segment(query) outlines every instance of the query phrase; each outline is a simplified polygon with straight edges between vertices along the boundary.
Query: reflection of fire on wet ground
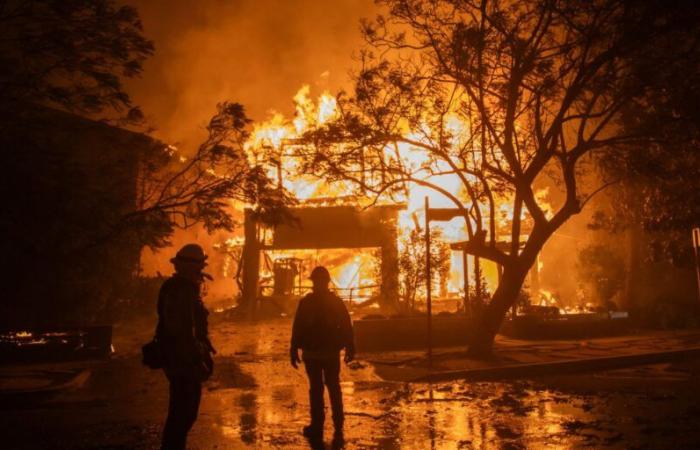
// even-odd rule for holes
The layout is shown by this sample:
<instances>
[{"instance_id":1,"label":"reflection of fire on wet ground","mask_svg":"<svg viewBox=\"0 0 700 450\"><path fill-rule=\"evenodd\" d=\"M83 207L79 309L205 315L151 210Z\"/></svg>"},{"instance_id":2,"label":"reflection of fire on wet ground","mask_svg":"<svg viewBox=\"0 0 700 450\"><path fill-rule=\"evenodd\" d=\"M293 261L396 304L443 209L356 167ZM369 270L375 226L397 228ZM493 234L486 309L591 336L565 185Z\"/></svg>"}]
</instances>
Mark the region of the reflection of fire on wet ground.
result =
<instances>
[{"instance_id":1,"label":"reflection of fire on wet ground","mask_svg":"<svg viewBox=\"0 0 700 450\"><path fill-rule=\"evenodd\" d=\"M346 400L346 449L427 449L614 448L667 448L670 441L677 448L698 448L700 437L697 420L699 398L696 386L700 366L690 360L652 370L630 369L594 375L561 375L532 381L416 384L382 381L366 362L342 369L342 388ZM190 447L201 449L219 448L292 449L309 448L300 431L308 419L308 388L303 369L293 370L288 363L289 320L274 320L254 324L223 322L212 327L212 339L219 350L214 378L205 385L200 415L190 435ZM21 450L110 448L157 449L167 404L167 384L162 372L145 369L140 363L139 346L151 336L153 323L144 323L143 329L132 326L115 328L115 340L118 352L112 360L93 365L90 380L82 389L68 391L55 398L8 404L0 408L0 431L5 447ZM332 425L328 422L325 436L330 440Z\"/></svg>"},{"instance_id":2,"label":"reflection of fire on wet ground","mask_svg":"<svg viewBox=\"0 0 700 450\"><path fill-rule=\"evenodd\" d=\"M519 381L508 383L470 383L462 382L427 384L394 383L380 380L366 364L355 369L344 367L342 375L347 416L346 433L349 448L374 448L378 449L477 448L495 449L510 448L619 448L621 443L657 447L664 439L662 416L675 410L663 388L644 383L641 375L626 390L621 388L629 379L622 379L609 372L610 378L596 379L589 375L560 376L548 381ZM221 394L215 405L229 405L220 423L228 443L240 440L254 448L301 448L305 443L299 436L299 429L307 419L306 381L302 373L289 368L285 359L287 322L274 322L248 331L236 329L236 348L247 342L245 354L238 357L241 372L251 374L257 381L258 389ZM689 416L672 425L686 431L684 443L697 442L700 436ZM674 414L680 417L692 403L689 398ZM650 391L658 399L649 404Z\"/></svg>"}]
</instances>

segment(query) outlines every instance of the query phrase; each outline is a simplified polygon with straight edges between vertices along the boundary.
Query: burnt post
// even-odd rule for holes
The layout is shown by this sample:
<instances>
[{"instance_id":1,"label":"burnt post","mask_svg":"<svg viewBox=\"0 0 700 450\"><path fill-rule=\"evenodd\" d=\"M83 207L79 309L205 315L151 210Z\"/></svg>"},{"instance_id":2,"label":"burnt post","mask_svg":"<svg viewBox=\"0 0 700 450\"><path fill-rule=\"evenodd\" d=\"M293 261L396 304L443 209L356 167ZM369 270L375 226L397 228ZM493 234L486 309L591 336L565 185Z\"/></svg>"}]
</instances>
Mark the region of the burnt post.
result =
<instances>
[{"instance_id":1,"label":"burnt post","mask_svg":"<svg viewBox=\"0 0 700 450\"><path fill-rule=\"evenodd\" d=\"M539 252L535 259L535 261L530 270L530 291L533 302L539 303L540 286L539 273L539 257L540 259Z\"/></svg>"},{"instance_id":2,"label":"burnt post","mask_svg":"<svg viewBox=\"0 0 700 450\"><path fill-rule=\"evenodd\" d=\"M397 223L397 210L387 210L382 212L383 217L381 218L382 228L381 226L382 245L380 246L381 260L381 288L380 297L383 309L390 311L396 309L399 296L399 268L398 259L399 259L397 242L398 238Z\"/></svg>"},{"instance_id":3,"label":"burnt post","mask_svg":"<svg viewBox=\"0 0 700 450\"><path fill-rule=\"evenodd\" d=\"M252 317L255 311L258 294L259 284L260 256L260 246L258 241L257 224L253 212L250 208L246 208L244 212L244 232L245 240L242 252L242 263L243 267L242 271L243 285L241 296L240 307Z\"/></svg>"}]
</instances>

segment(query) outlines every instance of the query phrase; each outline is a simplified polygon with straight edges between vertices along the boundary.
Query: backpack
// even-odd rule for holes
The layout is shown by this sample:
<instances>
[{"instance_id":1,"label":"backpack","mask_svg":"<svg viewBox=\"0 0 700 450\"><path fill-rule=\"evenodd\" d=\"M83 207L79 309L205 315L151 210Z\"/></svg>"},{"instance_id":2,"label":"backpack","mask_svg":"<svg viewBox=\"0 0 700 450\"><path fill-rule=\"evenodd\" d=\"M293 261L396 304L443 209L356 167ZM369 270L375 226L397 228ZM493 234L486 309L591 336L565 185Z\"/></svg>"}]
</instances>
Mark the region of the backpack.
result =
<instances>
[{"instance_id":1,"label":"backpack","mask_svg":"<svg viewBox=\"0 0 700 450\"><path fill-rule=\"evenodd\" d=\"M165 365L165 359L161 345L156 335L152 340L146 344L142 346L142 363L151 369L162 369Z\"/></svg>"}]
</instances>

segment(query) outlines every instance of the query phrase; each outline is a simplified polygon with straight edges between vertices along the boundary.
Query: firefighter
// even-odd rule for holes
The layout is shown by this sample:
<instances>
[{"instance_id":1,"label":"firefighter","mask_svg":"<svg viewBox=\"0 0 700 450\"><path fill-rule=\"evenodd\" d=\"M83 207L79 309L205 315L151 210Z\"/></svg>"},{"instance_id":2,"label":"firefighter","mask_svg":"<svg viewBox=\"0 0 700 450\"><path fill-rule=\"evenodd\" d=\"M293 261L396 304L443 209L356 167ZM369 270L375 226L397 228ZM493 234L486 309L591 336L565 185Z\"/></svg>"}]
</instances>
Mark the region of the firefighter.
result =
<instances>
[{"instance_id":1,"label":"firefighter","mask_svg":"<svg viewBox=\"0 0 700 450\"><path fill-rule=\"evenodd\" d=\"M344 417L342 395L339 382L340 364L340 350L345 350L345 362L348 363L354 359L355 351L352 324L349 314L342 300L329 290L330 276L328 270L324 267L320 266L313 269L310 276L313 286L312 292L300 300L293 323L290 351L291 365L296 369L301 361L298 351L302 350L302 357L309 382L309 395L311 423L303 429L303 434L310 439L322 439L325 416L324 393L324 383L328 390L335 432L333 441L342 442Z\"/></svg>"},{"instance_id":2,"label":"firefighter","mask_svg":"<svg viewBox=\"0 0 700 450\"><path fill-rule=\"evenodd\" d=\"M201 396L201 383L210 376L213 369L212 355L215 351L208 338L207 311L201 299L201 291L204 278L212 278L203 272L207 257L201 247L196 244L187 244L178 251L175 257L171 259L176 272L161 286L158 302L158 313L159 319L156 335L161 347L164 359L164 371L169 383L169 406L162 439L162 450L179 450L185 448L187 435L197 418Z\"/></svg>"}]
</instances>

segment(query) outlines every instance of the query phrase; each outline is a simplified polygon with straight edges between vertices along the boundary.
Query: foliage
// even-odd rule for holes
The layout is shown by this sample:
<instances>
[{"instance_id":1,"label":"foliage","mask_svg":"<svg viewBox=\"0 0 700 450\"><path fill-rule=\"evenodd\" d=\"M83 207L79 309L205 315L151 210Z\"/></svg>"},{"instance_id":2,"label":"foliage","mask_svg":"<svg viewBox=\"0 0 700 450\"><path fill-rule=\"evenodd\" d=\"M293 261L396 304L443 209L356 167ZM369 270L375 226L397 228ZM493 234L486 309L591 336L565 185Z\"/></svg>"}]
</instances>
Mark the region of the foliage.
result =
<instances>
[{"instance_id":1,"label":"foliage","mask_svg":"<svg viewBox=\"0 0 700 450\"><path fill-rule=\"evenodd\" d=\"M4 104L8 102L37 103L60 107L76 113L95 115L111 111L117 112L121 119L134 123L142 121L143 115L124 90L123 79L138 76L141 72L144 61L154 53L154 44L143 36L141 23L136 9L130 6L119 6L112 0L2 0L0 4L0 65L3 69L0 75L0 100Z\"/></svg>"},{"instance_id":2,"label":"foliage","mask_svg":"<svg viewBox=\"0 0 700 450\"><path fill-rule=\"evenodd\" d=\"M665 65L650 67L650 62L638 61L634 68L647 83L653 86L643 100L624 110L623 126L632 134L642 129L655 129L655 139L642 145L630 147L616 153L599 155L598 164L605 177L619 182L613 195L624 200L616 203L613 209L598 211L593 227L618 232L630 225L643 227L652 246L646 251L652 261L668 261L679 267L692 267L692 250L689 244L691 228L700 226L700 202L693 201L700 189L700 154L697 149L700 144L700 51L698 44L698 11L696 5L686 2L676 2L675 7L680 9L679 20L692 25L674 26L674 31L655 41L648 51L651 55L672 54L677 56L666 61ZM651 3L661 13L668 8L667 3Z\"/></svg>"},{"instance_id":3,"label":"foliage","mask_svg":"<svg viewBox=\"0 0 700 450\"><path fill-rule=\"evenodd\" d=\"M407 309L414 310L417 295L426 296L426 258L425 231L417 226L400 239L399 268L400 295ZM450 267L450 252L449 245L442 240L442 232L438 229L431 229L430 233L431 241L430 257L431 265L431 283L433 284L442 277L448 276Z\"/></svg>"},{"instance_id":4,"label":"foliage","mask_svg":"<svg viewBox=\"0 0 700 450\"><path fill-rule=\"evenodd\" d=\"M479 280L480 292L477 293L476 284L470 288L470 301L477 311L481 311L491 298L492 294L489 287L488 282L483 272L481 265L479 265L474 268L474 278Z\"/></svg>"},{"instance_id":5,"label":"foliage","mask_svg":"<svg viewBox=\"0 0 700 450\"><path fill-rule=\"evenodd\" d=\"M160 248L168 243L167 239L176 228L186 229L200 222L208 232L218 229L232 230L237 225L231 214L234 202L241 202L254 207L256 217L263 223L273 225L289 219L289 212L286 207L294 202L289 193L273 184L261 166L249 164L244 144L248 136L247 126L251 122L246 116L243 106L237 103L224 102L219 105L207 128L208 136L192 157L182 157L171 147L166 146L146 162L138 180L139 189L138 208L122 217L110 230L114 232L124 229L138 231L141 244Z\"/></svg>"},{"instance_id":6,"label":"foliage","mask_svg":"<svg viewBox=\"0 0 700 450\"><path fill-rule=\"evenodd\" d=\"M592 288L601 305L605 305L609 301L622 289L625 278L625 270L624 262L620 256L606 245L597 244L593 244L581 250L578 256L577 267L578 276L582 283Z\"/></svg>"},{"instance_id":7,"label":"foliage","mask_svg":"<svg viewBox=\"0 0 700 450\"><path fill-rule=\"evenodd\" d=\"M504 264L507 255L495 249L495 200L498 195L513 195L513 253L517 253L522 203L541 231L548 233L577 211L586 200L576 184L582 156L594 150L607 149L637 137L611 132L610 124L618 120L620 109L643 92L621 75L628 67L628 57L639 48L638 36L632 37L632 30L620 32L625 23L625 8L618 2L604 2L605 7L577 1L569 6L550 1L528 2L527 6L510 2L386 1L390 15L365 24L364 32L372 50L363 52L363 70L357 75L355 95L339 102L343 112L341 120L309 136L320 144L336 141L347 144L340 148L320 145L309 168L332 178L352 179L365 194L398 195L404 183L416 183L436 189L463 211L474 253ZM554 217L548 219L533 195L534 182L547 168L547 174L564 185L567 200ZM439 185L440 176L459 176L467 198L462 200ZM425 152L424 159L416 161L411 154ZM479 242L488 235L490 246Z\"/></svg>"}]
</instances>

